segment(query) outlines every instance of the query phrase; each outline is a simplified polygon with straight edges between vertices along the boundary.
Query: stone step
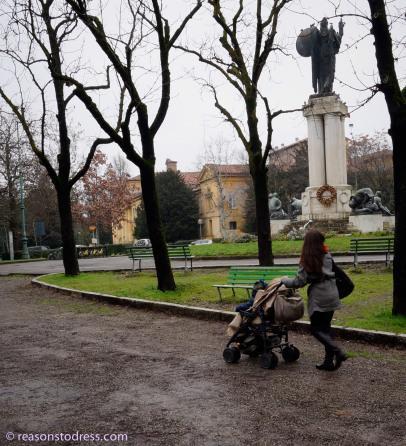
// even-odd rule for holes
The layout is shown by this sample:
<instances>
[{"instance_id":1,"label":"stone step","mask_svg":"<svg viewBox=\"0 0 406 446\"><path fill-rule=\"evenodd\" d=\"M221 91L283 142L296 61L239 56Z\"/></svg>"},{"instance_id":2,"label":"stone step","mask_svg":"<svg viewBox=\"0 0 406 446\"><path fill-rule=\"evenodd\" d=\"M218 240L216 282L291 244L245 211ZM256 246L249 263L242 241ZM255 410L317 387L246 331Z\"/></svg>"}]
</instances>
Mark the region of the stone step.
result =
<instances>
[{"instance_id":1,"label":"stone step","mask_svg":"<svg viewBox=\"0 0 406 446\"><path fill-rule=\"evenodd\" d=\"M339 234L344 234L352 232L352 224L349 223L348 219L335 219L333 220L314 220L307 228L312 227L310 228L316 229L324 233L329 232L335 232ZM280 232L283 234L287 234L294 228L299 229L305 225L307 221L294 221L288 225Z\"/></svg>"}]
</instances>

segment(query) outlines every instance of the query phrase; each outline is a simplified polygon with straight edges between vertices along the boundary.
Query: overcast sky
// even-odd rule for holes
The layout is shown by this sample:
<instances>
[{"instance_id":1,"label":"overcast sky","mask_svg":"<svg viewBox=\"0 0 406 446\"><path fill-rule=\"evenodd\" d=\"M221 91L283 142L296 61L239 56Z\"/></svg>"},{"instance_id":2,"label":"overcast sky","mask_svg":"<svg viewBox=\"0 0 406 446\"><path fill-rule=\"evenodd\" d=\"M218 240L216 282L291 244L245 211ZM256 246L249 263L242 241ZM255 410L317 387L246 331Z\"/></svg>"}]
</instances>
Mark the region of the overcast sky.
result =
<instances>
[{"instance_id":1,"label":"overcast sky","mask_svg":"<svg viewBox=\"0 0 406 446\"><path fill-rule=\"evenodd\" d=\"M176 58L172 66L174 77L186 75L173 83L173 94L167 118L157 137L157 170L163 170L166 157L178 161L179 170L194 170L199 157L210 142L219 138L229 139L235 151L242 150L240 142L231 129L228 123L224 123L219 113L214 107L211 93L190 76L207 78L213 74L191 56L187 55ZM346 121L346 134L350 136L349 122L353 124L353 135L369 133L388 129L389 119L383 95L379 94L363 107L355 110L370 93L362 90L376 82L376 63L371 35L354 46L354 43L368 32L364 21L349 17L344 17L345 26L341 49L336 61L336 78L334 90L348 106L351 115ZM296 38L301 29L307 28L311 24L325 16L332 17L334 12L331 2L324 0L294 1L282 17L279 33L280 42L284 44L291 55L287 57L279 55L277 59L270 60L261 85L263 93L268 96L273 110L298 108L308 100L309 95L313 93L311 83L311 60L297 55L295 48ZM287 145L299 138L307 137L306 122L301 113L283 115L275 120L273 142L274 146ZM406 64L405 59L405 3L401 1L395 3L398 7L403 6L403 20L393 31L394 41L403 37L403 51L397 65L397 70L401 85L405 85ZM217 29L211 26L210 16L203 10L187 33L189 46L193 46L191 29L199 35L203 35L202 30L212 33ZM366 8L367 1L355 1L351 7L345 2L339 12L359 13L358 8ZM238 108L236 99L220 88L220 98L234 110ZM338 31L338 18L333 18L330 21Z\"/></svg>"},{"instance_id":2,"label":"overcast sky","mask_svg":"<svg viewBox=\"0 0 406 446\"><path fill-rule=\"evenodd\" d=\"M223 80L192 56L173 51L171 55L172 97L167 117L156 138L157 171L164 170L166 158L178 161L178 168L183 171L196 170L207 145L220 139L229 141L234 154L243 151L241 144L228 123L224 122L214 106L211 92L202 86L202 79L209 80L217 86L220 101L244 122L243 103L228 87ZM332 17L336 14L331 0L294 0L281 17L278 34L278 41L289 55L278 53L269 59L260 84L261 93L267 96L272 110L300 108L307 101L312 91L310 58L299 57L295 49L296 36L304 29L326 17ZM377 80L373 41L371 36L361 40L369 31L366 21L351 17L344 17L345 27L340 53L337 57L334 90L348 106L352 116L346 120L346 134L351 137L349 123L353 124L354 135L386 130L389 125L387 109L382 94L377 95L363 107L356 109L369 94L364 87L373 85ZM182 38L181 42L196 50L202 42L208 43L219 36L218 28L211 16L209 6L205 5L194 18ZM279 116L274 122L273 145L289 144L307 136L306 122L301 113L297 112ZM392 32L393 41L403 40L402 45L398 50L397 74L402 86L406 84L405 40L406 32L405 15L406 5L404 0L395 0L391 5L401 11L402 19L397 22ZM165 14L173 25L188 12L194 3L190 0L167 0ZM79 104L73 112L87 137L104 136L87 112ZM92 66L99 64L99 72L103 72L105 60L91 41L92 37L88 36L84 55ZM106 6L104 18L105 25L113 30L117 28L117 19L120 1L103 1ZM360 14L368 10L367 0L342 0L338 13L353 13ZM99 98L99 104L104 111L114 110L113 98L103 91ZM104 149L111 159L120 152L117 147ZM138 64L147 67L151 59L147 53L143 60L137 59ZM259 111L261 133L265 141L263 113ZM145 85L145 92L150 88L148 75L140 78ZM149 101L151 119L156 101L151 97ZM339 17L328 19L337 31ZM137 174L135 166L130 165L131 174ZM244 3L250 5L257 3L252 0ZM136 119L132 124L136 132ZM239 4L234 0L228 5Z\"/></svg>"}]
</instances>

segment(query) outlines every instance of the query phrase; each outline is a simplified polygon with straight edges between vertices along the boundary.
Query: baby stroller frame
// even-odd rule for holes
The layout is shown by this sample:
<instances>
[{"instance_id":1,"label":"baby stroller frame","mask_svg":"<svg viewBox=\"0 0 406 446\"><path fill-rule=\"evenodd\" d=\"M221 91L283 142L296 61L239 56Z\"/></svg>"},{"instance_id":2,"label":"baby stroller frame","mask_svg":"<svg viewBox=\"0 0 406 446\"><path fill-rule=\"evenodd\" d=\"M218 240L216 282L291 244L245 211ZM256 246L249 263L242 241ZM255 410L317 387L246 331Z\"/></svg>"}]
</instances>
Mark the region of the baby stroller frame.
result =
<instances>
[{"instance_id":1,"label":"baby stroller frame","mask_svg":"<svg viewBox=\"0 0 406 446\"><path fill-rule=\"evenodd\" d=\"M238 363L242 353L252 357L260 356L260 364L262 368L269 369L274 369L278 364L278 357L273 350L278 350L286 362L294 362L299 358L300 354L299 349L289 342L288 331L288 325L275 323L273 315L267 316L260 305L254 306L247 311L239 311L243 321L237 331L229 340L223 352L223 357L226 363ZM279 283L272 292L272 296L276 293L281 284ZM261 318L259 324L252 324L257 317Z\"/></svg>"}]
</instances>

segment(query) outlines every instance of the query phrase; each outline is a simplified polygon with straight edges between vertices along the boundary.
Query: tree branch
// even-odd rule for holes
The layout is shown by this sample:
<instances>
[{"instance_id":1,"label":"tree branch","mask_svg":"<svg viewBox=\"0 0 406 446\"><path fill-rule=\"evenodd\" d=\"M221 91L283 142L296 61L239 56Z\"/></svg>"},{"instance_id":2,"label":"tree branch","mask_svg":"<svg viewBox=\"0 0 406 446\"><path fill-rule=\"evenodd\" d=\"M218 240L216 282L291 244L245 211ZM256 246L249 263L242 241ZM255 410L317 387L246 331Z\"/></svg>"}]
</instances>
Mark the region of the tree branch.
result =
<instances>
[{"instance_id":1,"label":"tree branch","mask_svg":"<svg viewBox=\"0 0 406 446\"><path fill-rule=\"evenodd\" d=\"M42 150L39 150L32 133L29 125L25 117L23 108L20 112L19 107L13 103L11 99L7 96L2 87L0 85L0 95L10 108L18 119L21 124L28 139L31 148L38 158L40 162L46 169L55 187L59 187L59 179L57 174L48 159L45 155Z\"/></svg>"},{"instance_id":2,"label":"tree branch","mask_svg":"<svg viewBox=\"0 0 406 446\"><path fill-rule=\"evenodd\" d=\"M216 90L212 85L208 84L206 85L210 88L211 88L215 101L215 107L225 116L226 120L226 121L230 122L236 131L245 148L247 148L249 143L245 137L243 132L241 128L234 117L231 114L228 110L219 103Z\"/></svg>"},{"instance_id":3,"label":"tree branch","mask_svg":"<svg viewBox=\"0 0 406 446\"><path fill-rule=\"evenodd\" d=\"M69 181L69 187L72 188L77 181L82 177L85 175L89 168L95 152L98 146L104 144L109 144L113 142L111 138L97 138L93 143L89 152L88 153L87 158L85 163L82 167Z\"/></svg>"},{"instance_id":4,"label":"tree branch","mask_svg":"<svg viewBox=\"0 0 406 446\"><path fill-rule=\"evenodd\" d=\"M86 91L109 89L111 85L110 84L110 75L109 71L111 67L111 65L107 66L106 75L107 81L106 85L87 86L82 88ZM72 98L76 96L74 91L65 99L65 106L69 103ZM72 85L68 82L65 82L68 87Z\"/></svg>"}]
</instances>

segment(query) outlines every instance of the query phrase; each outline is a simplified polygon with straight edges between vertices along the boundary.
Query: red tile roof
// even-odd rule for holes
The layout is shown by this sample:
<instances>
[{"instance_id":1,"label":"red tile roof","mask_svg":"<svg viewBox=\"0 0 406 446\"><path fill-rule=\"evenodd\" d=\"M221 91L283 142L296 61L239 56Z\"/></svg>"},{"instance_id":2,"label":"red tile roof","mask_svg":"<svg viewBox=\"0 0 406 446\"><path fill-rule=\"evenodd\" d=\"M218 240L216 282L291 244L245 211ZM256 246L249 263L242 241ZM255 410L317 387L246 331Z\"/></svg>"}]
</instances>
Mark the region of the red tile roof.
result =
<instances>
[{"instance_id":1,"label":"red tile roof","mask_svg":"<svg viewBox=\"0 0 406 446\"><path fill-rule=\"evenodd\" d=\"M226 175L245 175L249 174L249 168L248 164L206 164L207 167L218 170L221 174Z\"/></svg>"},{"instance_id":2,"label":"red tile roof","mask_svg":"<svg viewBox=\"0 0 406 446\"><path fill-rule=\"evenodd\" d=\"M180 172L180 173L186 184L187 185L193 189L194 188L198 186L199 182L199 180L200 172Z\"/></svg>"}]
</instances>

